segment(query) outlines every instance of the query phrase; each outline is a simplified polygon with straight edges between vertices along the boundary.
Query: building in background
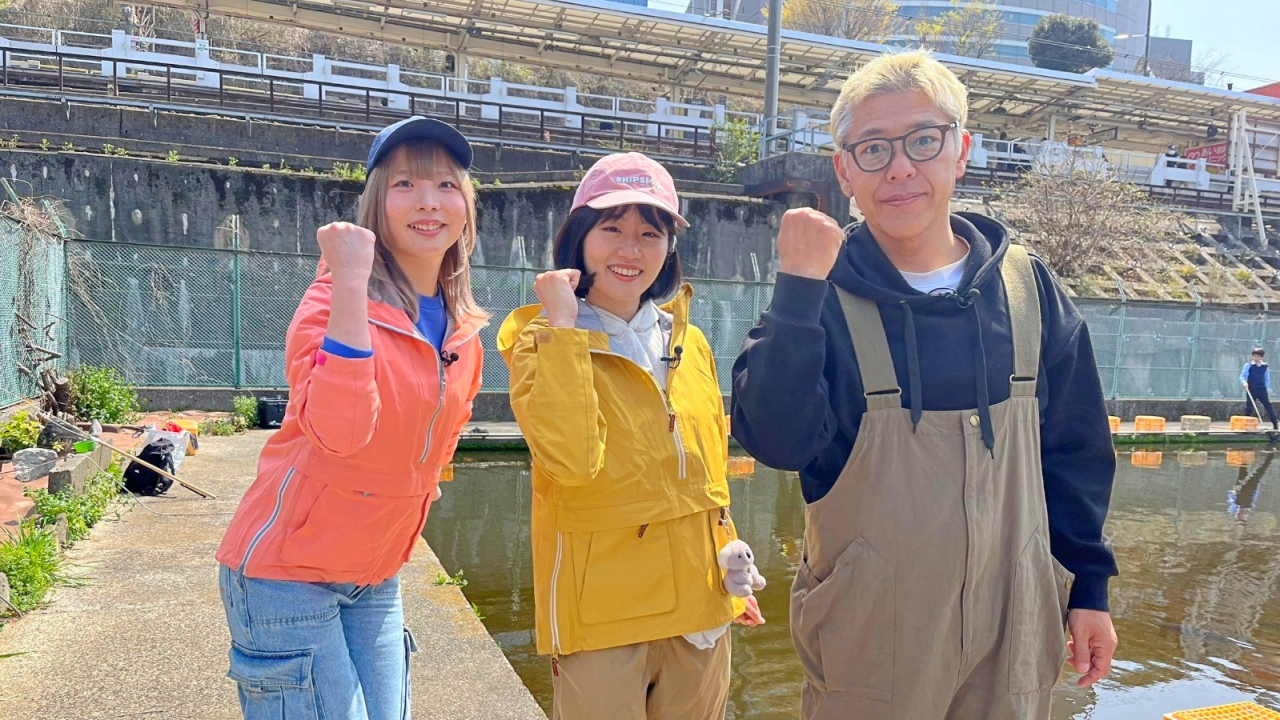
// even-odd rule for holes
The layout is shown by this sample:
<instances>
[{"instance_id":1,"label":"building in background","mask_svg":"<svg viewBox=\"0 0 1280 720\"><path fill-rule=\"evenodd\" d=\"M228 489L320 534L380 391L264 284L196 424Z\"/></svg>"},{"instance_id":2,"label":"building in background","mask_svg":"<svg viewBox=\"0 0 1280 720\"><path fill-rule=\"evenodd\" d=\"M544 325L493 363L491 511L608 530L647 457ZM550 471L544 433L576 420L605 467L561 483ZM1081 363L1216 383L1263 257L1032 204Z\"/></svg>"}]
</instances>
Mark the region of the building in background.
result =
<instances>
[{"instance_id":1,"label":"building in background","mask_svg":"<svg viewBox=\"0 0 1280 720\"><path fill-rule=\"evenodd\" d=\"M990 59L1026 65L1031 65L1027 43L1036 24L1045 16L1062 13L1074 17L1091 18L1098 21L1104 37L1115 49L1114 69L1132 71L1141 66L1141 58L1145 50L1151 0L998 0L994 7L1004 15L1004 33L995 46L995 54ZM932 17L946 13L954 7L949 0L899 0L900 13L916 17Z\"/></svg>"},{"instance_id":2,"label":"building in background","mask_svg":"<svg viewBox=\"0 0 1280 720\"><path fill-rule=\"evenodd\" d=\"M1192 64L1193 41L1189 40L1164 37L1150 37L1150 75L1169 80L1202 84L1205 80L1205 73L1201 71L1193 71Z\"/></svg>"},{"instance_id":3,"label":"building in background","mask_svg":"<svg viewBox=\"0 0 1280 720\"><path fill-rule=\"evenodd\" d=\"M715 17L759 24L764 24L766 20L764 10L767 6L769 0L690 0L686 12L694 15Z\"/></svg>"},{"instance_id":4,"label":"building in background","mask_svg":"<svg viewBox=\"0 0 1280 720\"><path fill-rule=\"evenodd\" d=\"M991 59L1020 64L1030 65L1027 42L1035 26L1044 16L1061 13L1076 17L1092 18L1099 22L1103 35L1116 51L1113 68L1125 71L1133 71L1141 66L1141 58L1146 50L1146 39L1151 0L999 0L994 7L1004 15L1004 28ZM690 0L687 10L690 14L718 17L762 24L765 20L763 9L767 6L767 0ZM899 14L905 18L934 17L946 13L954 7L950 0L897 0Z\"/></svg>"}]
</instances>

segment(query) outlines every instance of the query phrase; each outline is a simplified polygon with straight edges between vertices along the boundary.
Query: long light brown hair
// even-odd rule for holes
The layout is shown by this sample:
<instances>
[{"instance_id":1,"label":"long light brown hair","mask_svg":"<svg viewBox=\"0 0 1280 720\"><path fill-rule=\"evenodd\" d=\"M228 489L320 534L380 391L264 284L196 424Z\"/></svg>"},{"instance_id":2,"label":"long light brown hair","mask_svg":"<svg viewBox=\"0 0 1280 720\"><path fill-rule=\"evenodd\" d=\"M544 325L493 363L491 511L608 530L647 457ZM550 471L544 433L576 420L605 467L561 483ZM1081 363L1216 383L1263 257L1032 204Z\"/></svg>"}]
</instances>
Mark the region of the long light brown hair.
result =
<instances>
[{"instance_id":1,"label":"long light brown hair","mask_svg":"<svg viewBox=\"0 0 1280 720\"><path fill-rule=\"evenodd\" d=\"M364 190L358 203L357 224L372 231L376 238L375 248L376 256L369 281L369 293L371 298L404 310L416 324L418 317L419 305L417 292L384 240L384 230L387 226L385 210L388 178L395 157L404 154L411 177L418 178L434 177L435 168L444 167L452 174L466 202L467 220L461 236L444 254L439 273L439 281L446 305L457 323L466 318L483 321L490 315L475 302L471 288L469 259L477 241L476 193L467 171L439 144L429 141L409 141L399 147L368 173Z\"/></svg>"}]
</instances>

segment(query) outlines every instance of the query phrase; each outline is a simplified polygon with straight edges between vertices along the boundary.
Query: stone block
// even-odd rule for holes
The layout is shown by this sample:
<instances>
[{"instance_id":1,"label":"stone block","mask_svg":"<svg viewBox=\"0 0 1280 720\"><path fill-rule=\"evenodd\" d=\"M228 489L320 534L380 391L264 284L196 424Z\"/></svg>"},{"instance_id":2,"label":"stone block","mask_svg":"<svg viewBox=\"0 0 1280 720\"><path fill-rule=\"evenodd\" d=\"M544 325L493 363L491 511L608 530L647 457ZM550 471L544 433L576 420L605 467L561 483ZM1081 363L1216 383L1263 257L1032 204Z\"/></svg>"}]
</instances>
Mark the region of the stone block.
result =
<instances>
[{"instance_id":1,"label":"stone block","mask_svg":"<svg viewBox=\"0 0 1280 720\"><path fill-rule=\"evenodd\" d=\"M1210 430L1211 420L1208 416L1198 415L1182 415L1180 419L1181 432L1207 432Z\"/></svg>"}]
</instances>

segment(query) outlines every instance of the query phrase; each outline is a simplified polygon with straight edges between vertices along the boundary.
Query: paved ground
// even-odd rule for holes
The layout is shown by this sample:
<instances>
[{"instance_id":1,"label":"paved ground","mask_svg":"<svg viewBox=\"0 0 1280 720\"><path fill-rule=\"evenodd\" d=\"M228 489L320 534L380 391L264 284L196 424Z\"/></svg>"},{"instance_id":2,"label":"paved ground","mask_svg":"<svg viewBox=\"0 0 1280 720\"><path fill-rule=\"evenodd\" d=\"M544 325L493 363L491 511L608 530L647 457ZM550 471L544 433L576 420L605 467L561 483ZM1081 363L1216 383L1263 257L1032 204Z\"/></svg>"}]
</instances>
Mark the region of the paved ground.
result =
<instances>
[{"instance_id":1,"label":"paved ground","mask_svg":"<svg viewBox=\"0 0 1280 720\"><path fill-rule=\"evenodd\" d=\"M259 430L238 437L205 439L199 455L184 462L182 476L219 496L207 501L174 486L169 498L149 500L148 507L123 508L120 517L104 519L89 538L70 550L67 557L80 581L57 589L50 603L0 630L0 655L22 653L0 660L0 719L78 720L93 718L157 718L180 720L233 720L239 717L233 685L224 676L229 641L216 581L215 548L242 493L252 479L258 451L268 434ZM421 646L413 664L414 720L546 720L539 708L456 588L431 583L441 568L424 542L403 574L407 618Z\"/></svg>"}]
</instances>

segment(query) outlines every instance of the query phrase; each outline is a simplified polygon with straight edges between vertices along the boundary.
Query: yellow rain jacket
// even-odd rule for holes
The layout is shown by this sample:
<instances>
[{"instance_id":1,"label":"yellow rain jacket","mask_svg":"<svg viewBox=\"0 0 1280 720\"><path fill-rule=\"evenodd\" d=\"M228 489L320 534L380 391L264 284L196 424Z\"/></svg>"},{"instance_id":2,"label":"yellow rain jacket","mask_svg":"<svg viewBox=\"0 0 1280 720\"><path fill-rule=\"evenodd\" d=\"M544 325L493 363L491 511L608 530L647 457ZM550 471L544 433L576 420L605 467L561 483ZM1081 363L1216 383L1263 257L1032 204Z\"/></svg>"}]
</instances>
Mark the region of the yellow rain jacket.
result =
<instances>
[{"instance_id":1,"label":"yellow rain jacket","mask_svg":"<svg viewBox=\"0 0 1280 720\"><path fill-rule=\"evenodd\" d=\"M702 332L687 322L692 288L686 284L671 302L661 307L674 316L668 356L680 346L679 363L669 370L666 389L631 359L612 353L606 333L574 328L550 328L539 304L516 309L504 320L496 343L510 369L510 393L513 410L532 452L533 512L532 523L537 643L538 653L559 655L668 638L706 630L730 622L745 606L725 591L715 555L737 534L728 515L727 428L712 352Z\"/></svg>"}]
</instances>

